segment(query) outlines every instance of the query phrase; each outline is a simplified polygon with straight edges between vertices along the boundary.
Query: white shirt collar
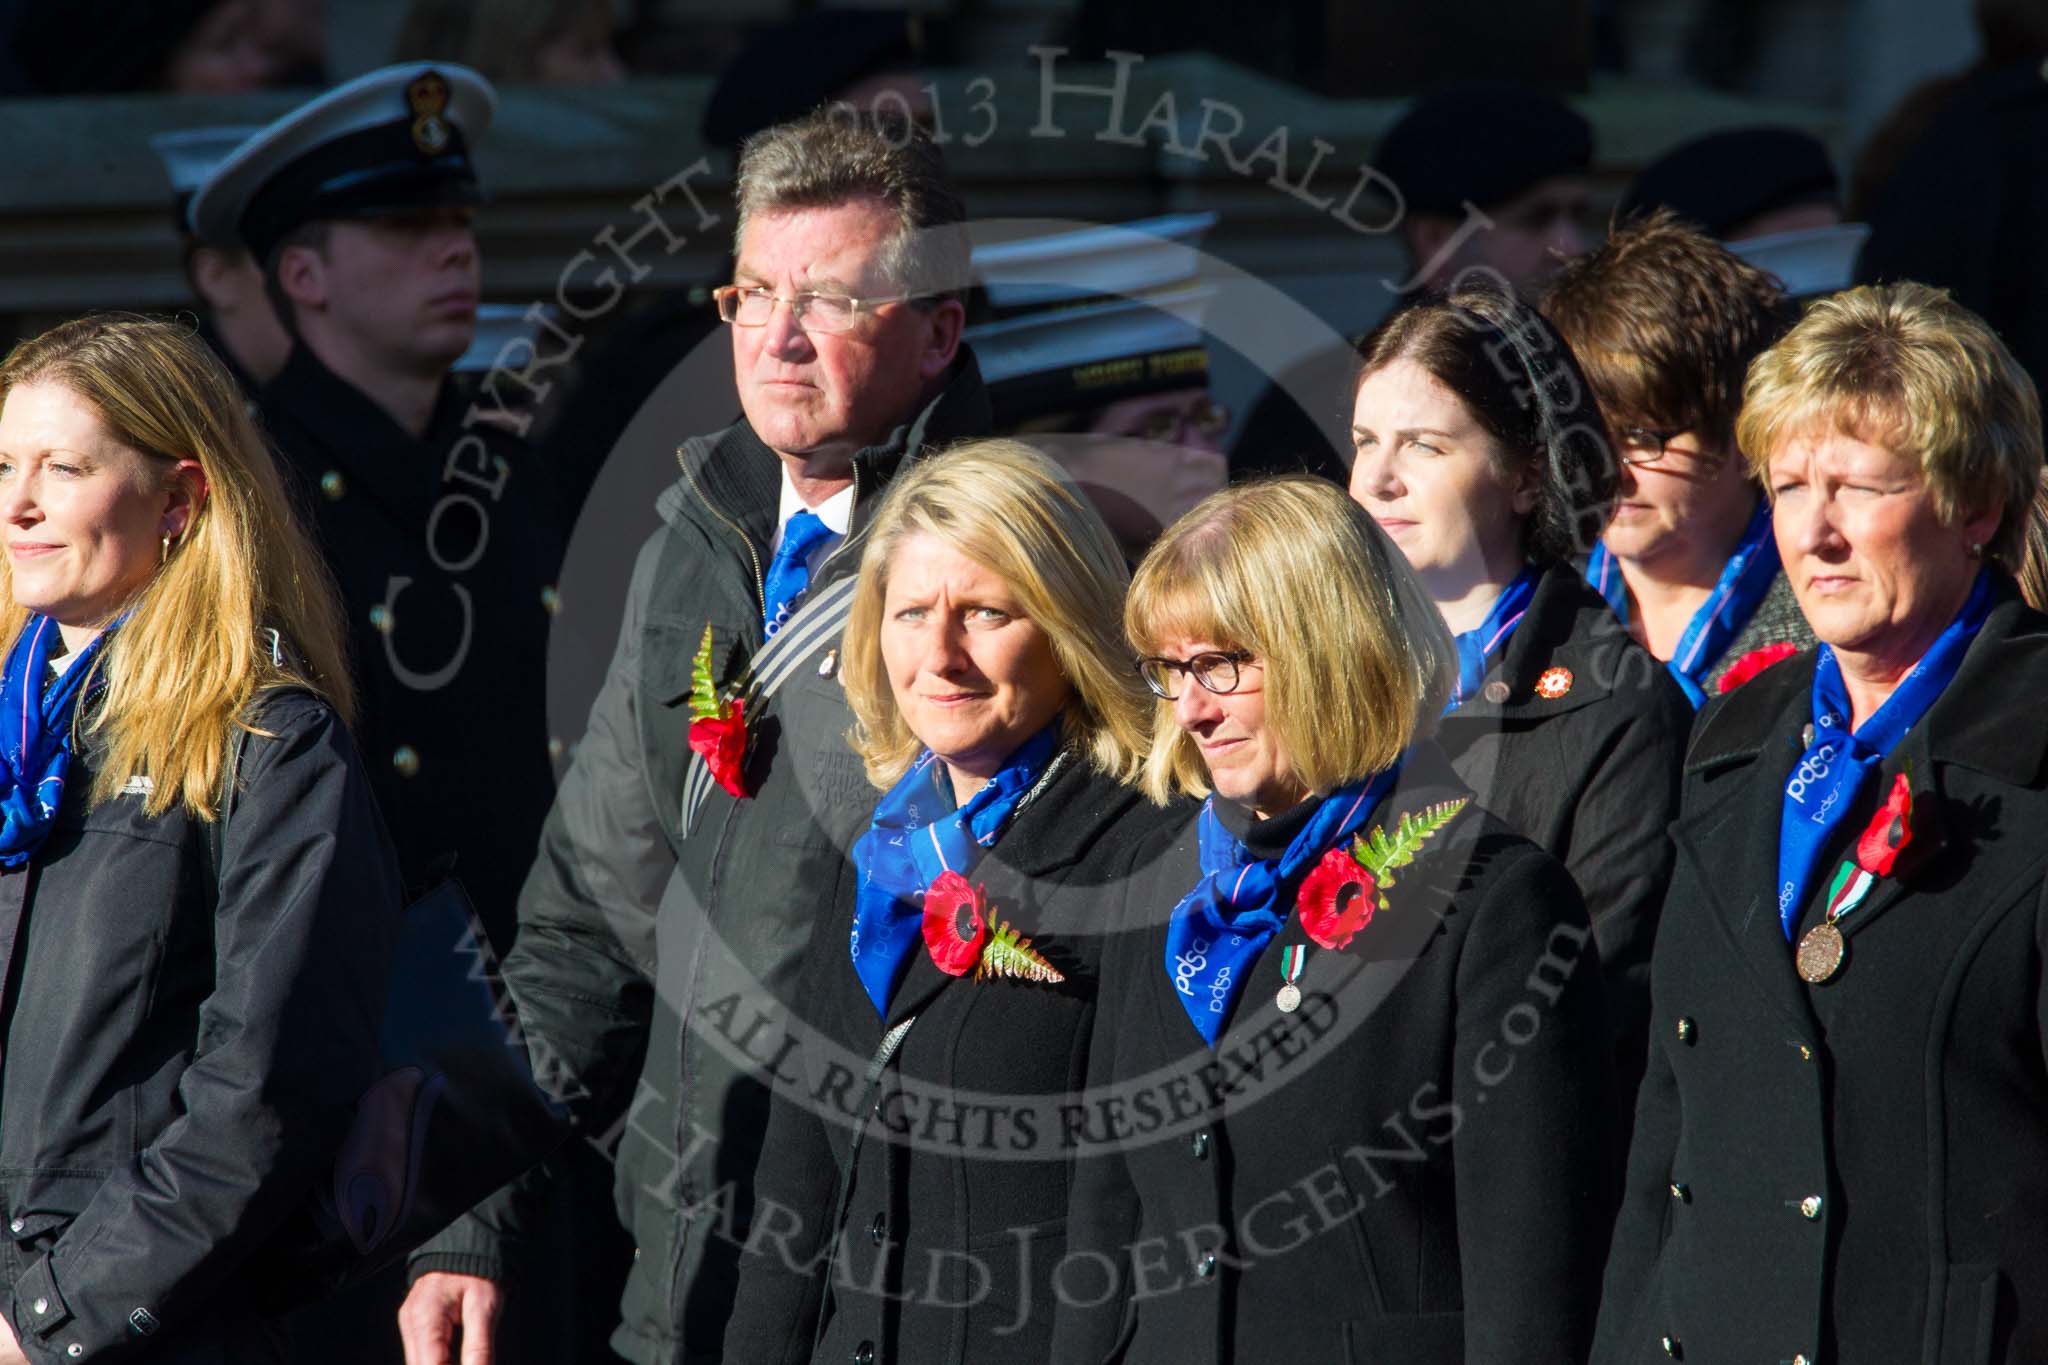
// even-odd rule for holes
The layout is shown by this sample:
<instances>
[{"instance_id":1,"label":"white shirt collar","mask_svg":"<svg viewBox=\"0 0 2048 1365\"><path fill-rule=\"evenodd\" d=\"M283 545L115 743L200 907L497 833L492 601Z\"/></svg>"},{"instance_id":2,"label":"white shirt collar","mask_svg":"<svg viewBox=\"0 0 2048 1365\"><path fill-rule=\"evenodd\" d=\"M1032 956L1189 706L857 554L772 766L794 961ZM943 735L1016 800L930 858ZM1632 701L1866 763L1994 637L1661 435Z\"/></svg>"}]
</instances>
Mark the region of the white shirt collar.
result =
<instances>
[{"instance_id":1,"label":"white shirt collar","mask_svg":"<svg viewBox=\"0 0 2048 1365\"><path fill-rule=\"evenodd\" d=\"M778 460L780 476L780 493L777 525L769 547L771 556L780 547L788 522L798 511L809 510L820 518L834 535L844 537L848 531L855 490L852 484L815 506L807 506L796 489L787 467Z\"/></svg>"}]
</instances>

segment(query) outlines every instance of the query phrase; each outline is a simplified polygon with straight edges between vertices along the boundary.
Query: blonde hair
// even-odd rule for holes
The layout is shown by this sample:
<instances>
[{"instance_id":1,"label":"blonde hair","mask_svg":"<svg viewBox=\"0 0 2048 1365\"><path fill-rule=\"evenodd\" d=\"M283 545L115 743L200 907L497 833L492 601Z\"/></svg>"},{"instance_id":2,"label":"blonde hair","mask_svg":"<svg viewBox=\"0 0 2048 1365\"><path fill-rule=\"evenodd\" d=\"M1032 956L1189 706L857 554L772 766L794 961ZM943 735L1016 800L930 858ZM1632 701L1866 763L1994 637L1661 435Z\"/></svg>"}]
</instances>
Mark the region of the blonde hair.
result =
<instances>
[{"instance_id":1,"label":"blonde hair","mask_svg":"<svg viewBox=\"0 0 2048 1365\"><path fill-rule=\"evenodd\" d=\"M1770 455L1785 439L1829 428L1918 459L1937 515L1950 526L1999 503L2004 513L1985 554L2010 570L2016 570L2043 460L2040 401L2032 380L1988 326L1942 290L1911 282L1854 288L1816 301L1782 340L1758 357L1749 370L1736 436L1753 472L1766 485Z\"/></svg>"},{"instance_id":2,"label":"blonde hair","mask_svg":"<svg viewBox=\"0 0 2048 1365\"><path fill-rule=\"evenodd\" d=\"M1415 739L1431 735L1456 678L1456 650L1443 622L1400 555L1342 489L1316 477L1291 476L1248 483L1212 495L1167 529L1138 567L1125 606L1125 633L1140 654L1155 654L1190 638L1250 652L1264 663L1268 722L1284 751L1290 776L1317 796L1387 768ZM1194 741L1173 721L1173 702L1159 701L1141 785L1152 799L1163 803L1177 791L1207 793L1207 772Z\"/></svg>"},{"instance_id":3,"label":"blonde hair","mask_svg":"<svg viewBox=\"0 0 2048 1365\"><path fill-rule=\"evenodd\" d=\"M856 724L848 735L874 785L885 789L901 778L924 747L903 721L881 656L880 637L890 562L905 538L920 534L933 535L1005 580L1030 619L1045 632L1072 693L1063 713L1063 745L1120 782L1134 779L1148 742L1146 695L1120 636L1120 606L1129 575L1110 529L1057 465L1027 445L1013 440L980 440L919 460L894 481L868 530L846 629L841 675Z\"/></svg>"},{"instance_id":4,"label":"blonde hair","mask_svg":"<svg viewBox=\"0 0 2048 1365\"><path fill-rule=\"evenodd\" d=\"M139 452L167 486L176 460L197 460L208 488L160 569L129 603L127 618L94 663L107 683L102 701L83 724L96 737L94 804L115 796L133 774L154 779L143 810L154 817L179 802L197 818L213 819L230 742L255 694L268 687L297 686L320 694L347 722L354 716L340 606L324 563L291 509L280 474L225 367L187 326L139 316L108 314L68 321L16 346L0 364L0 404L17 386L58 385L90 406L115 440ZM0 559L0 648L11 649L31 615L12 600L11 563ZM265 626L285 629L288 649L274 662Z\"/></svg>"}]
</instances>

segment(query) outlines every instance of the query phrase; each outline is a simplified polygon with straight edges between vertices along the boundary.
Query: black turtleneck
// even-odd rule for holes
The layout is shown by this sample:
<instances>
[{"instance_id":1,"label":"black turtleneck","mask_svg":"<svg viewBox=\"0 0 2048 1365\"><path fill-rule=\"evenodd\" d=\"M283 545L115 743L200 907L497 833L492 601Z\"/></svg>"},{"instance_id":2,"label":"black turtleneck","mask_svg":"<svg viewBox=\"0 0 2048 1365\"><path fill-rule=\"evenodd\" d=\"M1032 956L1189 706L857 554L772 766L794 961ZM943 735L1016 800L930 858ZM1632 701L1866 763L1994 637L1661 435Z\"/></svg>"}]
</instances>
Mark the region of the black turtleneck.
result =
<instances>
[{"instance_id":1,"label":"black turtleneck","mask_svg":"<svg viewBox=\"0 0 2048 1365\"><path fill-rule=\"evenodd\" d=\"M1212 797L1217 818L1227 831L1242 844L1253 857L1262 860L1277 860L1314 816L1322 803L1316 798L1305 799L1283 812L1261 821L1250 807L1219 795Z\"/></svg>"}]
</instances>

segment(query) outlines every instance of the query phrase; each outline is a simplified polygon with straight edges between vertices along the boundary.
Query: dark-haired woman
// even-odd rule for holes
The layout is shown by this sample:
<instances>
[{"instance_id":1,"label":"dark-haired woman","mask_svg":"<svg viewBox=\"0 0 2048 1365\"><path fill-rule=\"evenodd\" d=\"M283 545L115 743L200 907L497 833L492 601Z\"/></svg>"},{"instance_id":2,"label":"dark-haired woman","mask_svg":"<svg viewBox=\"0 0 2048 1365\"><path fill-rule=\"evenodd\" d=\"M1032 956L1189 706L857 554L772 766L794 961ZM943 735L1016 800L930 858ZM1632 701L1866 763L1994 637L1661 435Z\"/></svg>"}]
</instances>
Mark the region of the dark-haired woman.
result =
<instances>
[{"instance_id":1,"label":"dark-haired woman","mask_svg":"<svg viewBox=\"0 0 2048 1365\"><path fill-rule=\"evenodd\" d=\"M1649 956L1672 855L1664 831L1676 812L1681 764L1692 711L1677 683L1625 630L1571 562L1605 523L1616 487L1616 468L1601 417L1567 347L1536 311L1497 291L1469 289L1411 306L1368 337L1354 403L1351 494L1401 549L1457 637L1459 678L1438 736L1461 777L1488 808L1565 863L1582 889L1597 934L1627 1101L1642 1064Z\"/></svg>"}]
</instances>

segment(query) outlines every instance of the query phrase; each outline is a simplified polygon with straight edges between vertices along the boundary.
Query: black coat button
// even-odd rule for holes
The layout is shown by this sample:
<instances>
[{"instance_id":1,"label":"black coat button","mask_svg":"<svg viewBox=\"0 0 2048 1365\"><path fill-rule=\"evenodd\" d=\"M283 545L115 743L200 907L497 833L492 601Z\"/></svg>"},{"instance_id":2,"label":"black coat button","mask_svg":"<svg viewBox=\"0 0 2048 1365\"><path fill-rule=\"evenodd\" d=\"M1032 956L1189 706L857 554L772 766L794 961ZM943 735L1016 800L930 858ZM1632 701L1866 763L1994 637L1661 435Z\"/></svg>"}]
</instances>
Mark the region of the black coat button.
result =
<instances>
[{"instance_id":1,"label":"black coat button","mask_svg":"<svg viewBox=\"0 0 2048 1365\"><path fill-rule=\"evenodd\" d=\"M887 1224L886 1215L877 1212L872 1221L869 1230L872 1243L878 1247L883 1245L886 1240Z\"/></svg>"},{"instance_id":2,"label":"black coat button","mask_svg":"<svg viewBox=\"0 0 2048 1365\"><path fill-rule=\"evenodd\" d=\"M1210 1149L1211 1141L1210 1134L1206 1131L1199 1131L1192 1136L1191 1143L1191 1150L1194 1157L1199 1160L1205 1159Z\"/></svg>"},{"instance_id":3,"label":"black coat button","mask_svg":"<svg viewBox=\"0 0 2048 1365\"><path fill-rule=\"evenodd\" d=\"M875 1358L875 1349L872 1341L862 1341L853 1352L852 1359L853 1365L873 1365Z\"/></svg>"}]
</instances>

